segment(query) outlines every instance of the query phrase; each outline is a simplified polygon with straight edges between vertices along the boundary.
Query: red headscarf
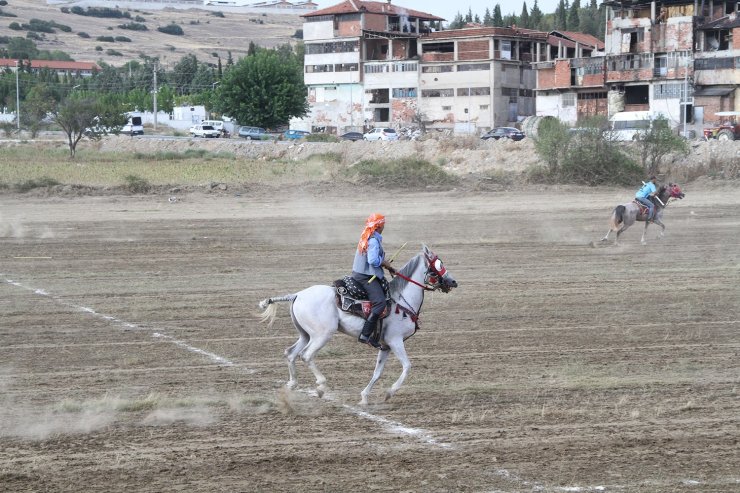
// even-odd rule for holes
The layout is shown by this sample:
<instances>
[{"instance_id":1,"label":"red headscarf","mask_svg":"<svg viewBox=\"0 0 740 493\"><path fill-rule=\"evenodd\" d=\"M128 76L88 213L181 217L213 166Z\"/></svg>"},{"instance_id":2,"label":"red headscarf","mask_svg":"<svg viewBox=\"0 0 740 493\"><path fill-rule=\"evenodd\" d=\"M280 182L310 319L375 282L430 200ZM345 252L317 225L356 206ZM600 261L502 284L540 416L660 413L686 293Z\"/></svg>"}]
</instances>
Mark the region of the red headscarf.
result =
<instances>
[{"instance_id":1,"label":"red headscarf","mask_svg":"<svg viewBox=\"0 0 740 493\"><path fill-rule=\"evenodd\" d=\"M377 229L385 224L385 217L378 213L373 213L367 218L364 229L357 247L359 252L364 253L368 250L368 239Z\"/></svg>"}]
</instances>

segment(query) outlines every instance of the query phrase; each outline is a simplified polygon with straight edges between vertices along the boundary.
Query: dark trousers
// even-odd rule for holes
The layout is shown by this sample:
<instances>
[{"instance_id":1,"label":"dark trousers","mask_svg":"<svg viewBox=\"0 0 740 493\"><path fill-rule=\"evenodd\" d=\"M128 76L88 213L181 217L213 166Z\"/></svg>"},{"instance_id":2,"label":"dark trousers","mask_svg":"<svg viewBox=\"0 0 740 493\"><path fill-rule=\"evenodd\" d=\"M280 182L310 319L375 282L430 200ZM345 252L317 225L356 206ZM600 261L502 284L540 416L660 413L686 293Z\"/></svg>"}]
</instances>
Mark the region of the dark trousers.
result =
<instances>
[{"instance_id":1,"label":"dark trousers","mask_svg":"<svg viewBox=\"0 0 740 493\"><path fill-rule=\"evenodd\" d=\"M371 314L381 315L385 307L386 300L385 294L378 278L373 279L372 282L367 282L374 276L353 272L351 277L360 282L367 292L368 298L372 304Z\"/></svg>"}]
</instances>

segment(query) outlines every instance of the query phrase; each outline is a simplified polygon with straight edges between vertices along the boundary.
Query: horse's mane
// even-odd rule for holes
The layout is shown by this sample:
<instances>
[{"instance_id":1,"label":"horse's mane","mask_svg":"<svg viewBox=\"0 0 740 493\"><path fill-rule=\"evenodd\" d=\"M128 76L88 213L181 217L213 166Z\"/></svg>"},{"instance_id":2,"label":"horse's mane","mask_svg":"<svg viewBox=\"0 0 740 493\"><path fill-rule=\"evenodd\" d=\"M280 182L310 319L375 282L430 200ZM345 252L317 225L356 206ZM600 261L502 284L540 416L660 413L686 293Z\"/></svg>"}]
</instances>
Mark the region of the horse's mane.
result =
<instances>
[{"instance_id":1,"label":"horse's mane","mask_svg":"<svg viewBox=\"0 0 740 493\"><path fill-rule=\"evenodd\" d=\"M413 274L422 258L422 254L419 253L403 266L398 272L407 277L409 277ZM401 277L397 276L391 280L389 284L389 290L392 296L402 291L409 282Z\"/></svg>"}]
</instances>

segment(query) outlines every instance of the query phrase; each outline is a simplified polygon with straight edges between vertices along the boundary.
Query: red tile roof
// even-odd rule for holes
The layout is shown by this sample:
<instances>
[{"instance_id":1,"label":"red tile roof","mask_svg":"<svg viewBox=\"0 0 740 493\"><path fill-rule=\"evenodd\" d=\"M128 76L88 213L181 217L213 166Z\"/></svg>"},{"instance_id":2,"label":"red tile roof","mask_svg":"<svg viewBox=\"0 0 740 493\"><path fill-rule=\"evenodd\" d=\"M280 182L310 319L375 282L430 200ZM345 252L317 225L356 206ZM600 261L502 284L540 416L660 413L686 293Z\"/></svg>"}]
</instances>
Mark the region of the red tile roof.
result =
<instances>
[{"instance_id":1,"label":"red tile roof","mask_svg":"<svg viewBox=\"0 0 740 493\"><path fill-rule=\"evenodd\" d=\"M31 68L47 68L55 70L82 71L97 71L101 70L97 64L93 62L56 61L52 60L30 60ZM12 68L16 66L17 59L0 58L0 66ZM24 66L28 61L23 60Z\"/></svg>"},{"instance_id":2,"label":"red tile roof","mask_svg":"<svg viewBox=\"0 0 740 493\"><path fill-rule=\"evenodd\" d=\"M589 34L579 32L563 31L553 31L561 34L575 42L579 43L579 44L593 47L598 50L602 50L605 48L605 44L597 38Z\"/></svg>"},{"instance_id":3,"label":"red tile roof","mask_svg":"<svg viewBox=\"0 0 740 493\"><path fill-rule=\"evenodd\" d=\"M387 15L415 17L424 20L429 20L440 21L445 19L431 14L395 5L390 2L381 2L357 0L345 0L345 1L330 7L302 15L302 17L311 17L327 15L346 14L364 12Z\"/></svg>"}]
</instances>

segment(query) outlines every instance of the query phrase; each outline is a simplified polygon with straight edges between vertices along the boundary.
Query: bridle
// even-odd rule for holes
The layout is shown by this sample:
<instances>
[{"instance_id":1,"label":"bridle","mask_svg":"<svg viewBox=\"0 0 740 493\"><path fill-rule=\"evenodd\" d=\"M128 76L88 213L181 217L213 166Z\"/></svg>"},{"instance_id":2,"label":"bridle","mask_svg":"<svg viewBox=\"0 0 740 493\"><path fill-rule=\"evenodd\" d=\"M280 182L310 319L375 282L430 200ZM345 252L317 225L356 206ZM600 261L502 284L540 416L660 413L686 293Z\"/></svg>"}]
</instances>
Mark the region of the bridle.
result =
<instances>
[{"instance_id":1,"label":"bridle","mask_svg":"<svg viewBox=\"0 0 740 493\"><path fill-rule=\"evenodd\" d=\"M449 288L444 281L443 277L447 272L441 260L436 255L431 256L424 254L428 265L423 284L416 281L398 272L395 275L422 288L424 290L429 291L433 291L440 289L444 292L449 291Z\"/></svg>"}]
</instances>

